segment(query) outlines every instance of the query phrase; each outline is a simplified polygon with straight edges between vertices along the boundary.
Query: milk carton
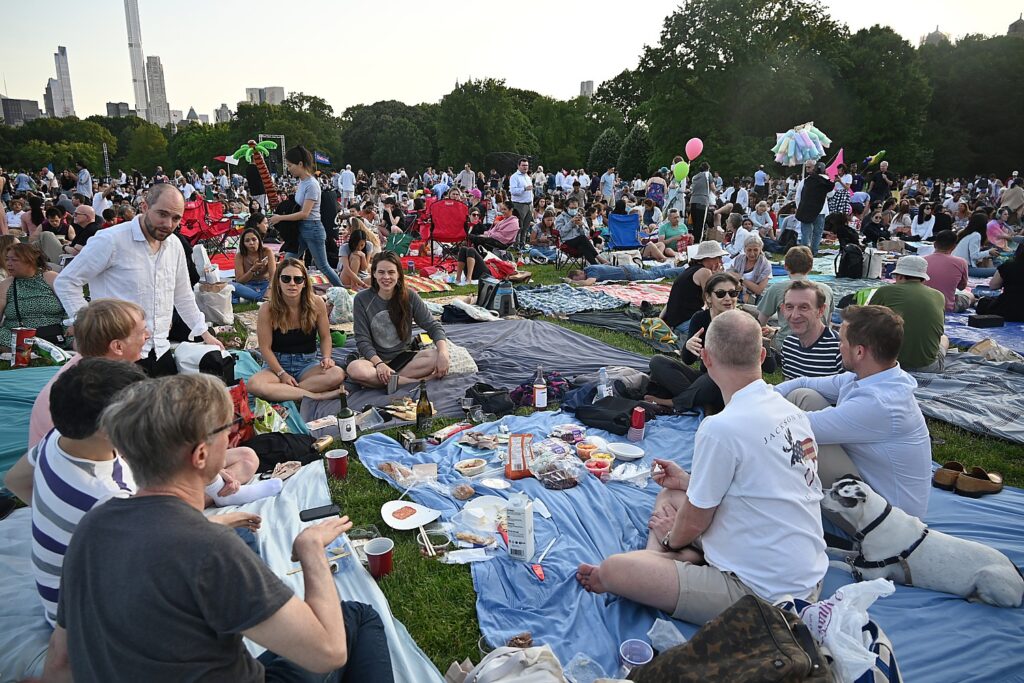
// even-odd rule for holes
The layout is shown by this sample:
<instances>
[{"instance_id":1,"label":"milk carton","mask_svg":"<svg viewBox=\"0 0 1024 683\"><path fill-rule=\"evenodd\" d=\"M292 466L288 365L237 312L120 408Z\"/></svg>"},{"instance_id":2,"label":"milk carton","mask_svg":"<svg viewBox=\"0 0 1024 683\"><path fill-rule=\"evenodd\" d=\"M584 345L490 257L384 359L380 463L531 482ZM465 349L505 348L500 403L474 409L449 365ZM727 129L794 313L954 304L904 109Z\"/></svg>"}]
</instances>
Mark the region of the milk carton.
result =
<instances>
[{"instance_id":1,"label":"milk carton","mask_svg":"<svg viewBox=\"0 0 1024 683\"><path fill-rule=\"evenodd\" d=\"M514 494L509 499L507 510L507 528L509 555L514 559L526 562L531 561L535 553L533 502L528 496L521 494Z\"/></svg>"}]
</instances>

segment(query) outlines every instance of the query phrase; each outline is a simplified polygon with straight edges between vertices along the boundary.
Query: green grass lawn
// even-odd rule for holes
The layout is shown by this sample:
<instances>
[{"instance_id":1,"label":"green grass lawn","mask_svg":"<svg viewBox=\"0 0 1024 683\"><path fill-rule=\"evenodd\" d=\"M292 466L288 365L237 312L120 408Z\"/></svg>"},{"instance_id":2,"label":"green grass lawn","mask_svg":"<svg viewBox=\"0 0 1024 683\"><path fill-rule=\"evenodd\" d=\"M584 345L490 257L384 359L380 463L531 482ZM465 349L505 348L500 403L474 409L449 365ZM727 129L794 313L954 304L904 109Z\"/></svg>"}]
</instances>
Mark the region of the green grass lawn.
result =
<instances>
[{"instance_id":1,"label":"green grass lawn","mask_svg":"<svg viewBox=\"0 0 1024 683\"><path fill-rule=\"evenodd\" d=\"M476 598L469 569L464 566L448 566L420 556L414 532L397 532L385 527L379 511L382 504L397 497L397 490L370 475L361 464L353 461L347 482L331 484L332 496L357 525L372 524L396 542L395 572L380 583L396 616L404 623L415 640L442 672L451 662L469 657L477 662L480 658L477 643L480 636L475 607ZM941 422L928 419L928 426L933 439L933 458L940 462L955 460L1003 473L1007 484L1024 486L1024 446L973 434ZM651 348L628 335L552 318L540 318L614 346L646 356L654 355ZM565 271L558 271L551 265L528 265L535 283L550 284L559 282ZM475 293L476 287L466 286L452 290L455 294ZM774 373L764 378L772 384L782 381L781 373ZM444 292L427 294L426 298L452 295ZM395 429L385 433L394 436Z\"/></svg>"}]
</instances>

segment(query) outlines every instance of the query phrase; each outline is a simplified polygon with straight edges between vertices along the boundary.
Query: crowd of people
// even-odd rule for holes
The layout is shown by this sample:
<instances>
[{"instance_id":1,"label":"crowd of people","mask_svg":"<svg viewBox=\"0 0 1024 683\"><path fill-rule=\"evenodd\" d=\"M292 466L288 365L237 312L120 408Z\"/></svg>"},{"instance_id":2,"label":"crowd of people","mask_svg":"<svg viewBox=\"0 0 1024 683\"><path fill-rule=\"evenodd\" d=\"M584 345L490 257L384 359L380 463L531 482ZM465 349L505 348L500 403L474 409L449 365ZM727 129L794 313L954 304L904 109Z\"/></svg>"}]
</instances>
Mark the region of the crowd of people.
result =
<instances>
[{"instance_id":1,"label":"crowd of people","mask_svg":"<svg viewBox=\"0 0 1024 683\"><path fill-rule=\"evenodd\" d=\"M87 680L114 678L126 667L163 678L211 676L234 679L305 680L303 671L345 670L346 680L391 680L390 659L380 617L368 606L338 599L322 550L352 525L346 516L304 529L292 546L304 573L305 597L297 598L246 545L261 519L245 512L204 519L202 509L256 500L281 491L280 478L250 482L259 464L255 451L227 445L235 416L223 383L206 375L178 375L172 345L189 338L221 348L192 292L198 277L180 224L189 201L223 202L225 213L247 216L234 257L234 301L263 302L255 323L262 368L248 380L251 393L271 401L331 399L345 391L345 381L394 393L398 387L449 374L447 334L407 282L402 260L388 245L416 232L428 203L447 199L467 204L466 237L454 260L457 283L474 282L485 275L488 252L543 264L568 251L588 264L566 274L573 284L671 278L671 292L660 317L679 339L679 357L654 356L644 399L668 412L704 411L690 472L659 458L654 479L662 488L650 516L647 549L580 565L577 579L589 591L615 593L701 624L742 596L817 598L827 565L820 502L823 490L844 474L859 476L890 503L919 518L928 508L931 444L908 371L941 372L948 346L943 314L971 308L1024 322L1024 178L935 179L895 174L886 162L862 174L855 164L831 176L822 163L809 162L799 175L773 178L763 167L727 183L704 162L680 182L666 166L628 180L610 168L546 171L523 158L507 173L428 168L421 172L318 171L308 149L287 149L277 190L283 201L272 211L262 179L219 171L123 172L97 181L88 169L0 173L1 345L9 348L13 327L32 327L47 340L73 338L77 353L38 397L32 416L30 450L5 478L8 489L33 506L33 557L45 616L55 628L46 671ZM934 247L927 256L905 255L867 305L846 306L835 329L833 290L808 278L825 237L860 246L895 239ZM326 303L313 289L312 270L353 293L355 352L336 362ZM610 263L608 223L630 213L638 216L638 263ZM977 299L967 290L969 278L987 278L1000 295ZM782 254L788 278L774 278L766 252ZM127 610L143 615L153 629L136 630L120 616ZM256 662L242 647L243 635L268 649ZM785 382L771 388L762 375L781 367ZM435 344L422 349L413 327L425 330ZM159 573L161 581L136 581L145 572ZM195 653L183 673L180 651ZM168 546L195 549L168 557Z\"/></svg>"}]
</instances>

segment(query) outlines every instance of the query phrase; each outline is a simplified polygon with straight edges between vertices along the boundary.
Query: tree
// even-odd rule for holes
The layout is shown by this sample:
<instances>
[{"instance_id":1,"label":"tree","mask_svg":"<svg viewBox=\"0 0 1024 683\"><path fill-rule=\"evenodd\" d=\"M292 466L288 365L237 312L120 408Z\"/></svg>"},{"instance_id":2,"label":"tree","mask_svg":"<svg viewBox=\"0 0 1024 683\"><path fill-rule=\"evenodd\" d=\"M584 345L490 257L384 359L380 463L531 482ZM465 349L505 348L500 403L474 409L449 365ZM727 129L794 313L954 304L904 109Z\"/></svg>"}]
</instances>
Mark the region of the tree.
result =
<instances>
[{"instance_id":1,"label":"tree","mask_svg":"<svg viewBox=\"0 0 1024 683\"><path fill-rule=\"evenodd\" d=\"M407 118L402 117L386 120L376 136L372 157L377 167L387 169L405 167L411 170L423 167L430 163L431 155L431 143L424 133Z\"/></svg>"},{"instance_id":2,"label":"tree","mask_svg":"<svg viewBox=\"0 0 1024 683\"><path fill-rule=\"evenodd\" d=\"M250 139L246 144L241 146L232 156L236 159L240 160L244 159L247 163L254 163L257 167L270 207L274 210L280 202L273 180L265 162L265 158L270 151L279 147L275 141L265 140L259 143Z\"/></svg>"},{"instance_id":3,"label":"tree","mask_svg":"<svg viewBox=\"0 0 1024 683\"><path fill-rule=\"evenodd\" d=\"M443 98L439 110L437 136L440 165L460 166L468 162L481 169L489 154L502 152L523 155L535 155L540 149L526 115L517 105L502 81L488 79L464 83Z\"/></svg>"},{"instance_id":4,"label":"tree","mask_svg":"<svg viewBox=\"0 0 1024 683\"><path fill-rule=\"evenodd\" d=\"M157 125L144 123L131 129L125 160L125 166L129 169L136 169L147 175L153 173L156 167L168 165L167 156L167 141Z\"/></svg>"},{"instance_id":5,"label":"tree","mask_svg":"<svg viewBox=\"0 0 1024 683\"><path fill-rule=\"evenodd\" d=\"M622 145L622 139L619 133L612 127L604 130L591 147L588 158L587 167L593 173L602 173L617 163Z\"/></svg>"},{"instance_id":6,"label":"tree","mask_svg":"<svg viewBox=\"0 0 1024 683\"><path fill-rule=\"evenodd\" d=\"M394 100L376 102L370 105L358 105L345 110L342 117L344 128L341 137L345 152L345 160L356 168L374 170L391 169L401 166L415 167L433 161L433 145L428 135L432 127L428 125L426 113L422 110ZM411 136L408 149L403 152L403 143L395 137L398 131L404 131Z\"/></svg>"},{"instance_id":7,"label":"tree","mask_svg":"<svg viewBox=\"0 0 1024 683\"><path fill-rule=\"evenodd\" d=\"M643 178L649 177L651 173L650 162L651 148L646 127L642 124L636 124L623 141L620 150L617 163L617 170L620 177L629 178L639 175Z\"/></svg>"}]
</instances>

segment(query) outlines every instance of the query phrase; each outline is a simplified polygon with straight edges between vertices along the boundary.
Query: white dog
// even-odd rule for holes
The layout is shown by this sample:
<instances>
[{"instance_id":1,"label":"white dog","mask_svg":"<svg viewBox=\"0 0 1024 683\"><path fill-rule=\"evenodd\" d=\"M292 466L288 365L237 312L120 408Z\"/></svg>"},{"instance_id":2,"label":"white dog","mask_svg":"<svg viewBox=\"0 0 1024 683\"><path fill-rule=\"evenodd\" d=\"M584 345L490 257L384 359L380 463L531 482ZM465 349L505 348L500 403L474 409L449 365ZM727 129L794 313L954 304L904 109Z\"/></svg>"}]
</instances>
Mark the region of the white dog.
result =
<instances>
[{"instance_id":1,"label":"white dog","mask_svg":"<svg viewBox=\"0 0 1024 683\"><path fill-rule=\"evenodd\" d=\"M884 578L905 584L953 594L1001 607L1020 607L1024 598L1024 578L1016 566L1002 553L985 545L928 529L922 521L890 505L859 478L847 475L835 481L822 500L822 507L839 515L859 532L855 535L860 542L860 552L847 555L847 559L852 561L855 576L865 579Z\"/></svg>"}]
</instances>

